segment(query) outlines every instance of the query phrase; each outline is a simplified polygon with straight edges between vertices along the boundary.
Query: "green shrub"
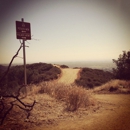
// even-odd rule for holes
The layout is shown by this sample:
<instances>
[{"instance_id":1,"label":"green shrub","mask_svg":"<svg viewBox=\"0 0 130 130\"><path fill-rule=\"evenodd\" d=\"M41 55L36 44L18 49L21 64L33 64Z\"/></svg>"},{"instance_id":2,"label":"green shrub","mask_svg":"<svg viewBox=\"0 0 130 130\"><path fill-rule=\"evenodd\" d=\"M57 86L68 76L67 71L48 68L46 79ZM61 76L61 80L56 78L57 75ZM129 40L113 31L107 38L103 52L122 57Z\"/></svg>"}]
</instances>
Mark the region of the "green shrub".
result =
<instances>
[{"instance_id":1,"label":"green shrub","mask_svg":"<svg viewBox=\"0 0 130 130\"><path fill-rule=\"evenodd\" d=\"M61 68L70 68L66 65L60 65Z\"/></svg>"},{"instance_id":2,"label":"green shrub","mask_svg":"<svg viewBox=\"0 0 130 130\"><path fill-rule=\"evenodd\" d=\"M127 52L125 51L124 50L122 55L120 54L118 59L117 60L113 59L113 61L116 65L116 68L114 69L113 70L114 75L115 73L115 78L118 79L130 80L130 51Z\"/></svg>"},{"instance_id":3,"label":"green shrub","mask_svg":"<svg viewBox=\"0 0 130 130\"><path fill-rule=\"evenodd\" d=\"M113 78L113 74L109 72L97 69L85 68L84 67L80 73L80 78L76 80L75 81L76 84L80 86L82 86L88 88L94 88L96 86L100 86L100 85L105 83L112 79Z\"/></svg>"},{"instance_id":4,"label":"green shrub","mask_svg":"<svg viewBox=\"0 0 130 130\"><path fill-rule=\"evenodd\" d=\"M37 63L33 64L29 64L26 66L27 78L27 82L28 84L33 83L38 83L44 81L49 81L55 79L57 79L59 74L61 73L61 70L58 68L50 64L42 63ZM13 90L17 90L18 86L23 85L24 83L24 67L21 65L17 66L15 66L11 67L7 76L0 84L0 88L2 88L2 90L7 91L8 91L8 88L13 88ZM3 70L1 74L0 72L0 76L1 78L3 74ZM0 67L2 68L1 65Z\"/></svg>"}]
</instances>

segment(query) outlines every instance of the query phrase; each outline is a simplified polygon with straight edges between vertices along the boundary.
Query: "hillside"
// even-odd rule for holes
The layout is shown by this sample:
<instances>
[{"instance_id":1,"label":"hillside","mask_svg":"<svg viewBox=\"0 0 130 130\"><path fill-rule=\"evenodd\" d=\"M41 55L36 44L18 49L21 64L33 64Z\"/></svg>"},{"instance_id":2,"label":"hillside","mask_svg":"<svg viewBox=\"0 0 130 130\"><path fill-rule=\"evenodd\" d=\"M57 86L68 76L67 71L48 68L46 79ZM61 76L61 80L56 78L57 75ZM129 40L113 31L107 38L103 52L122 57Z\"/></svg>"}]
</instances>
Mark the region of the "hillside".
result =
<instances>
[{"instance_id":1,"label":"hillside","mask_svg":"<svg viewBox=\"0 0 130 130\"><path fill-rule=\"evenodd\" d=\"M88 89L96 87L101 85L113 79L113 74L110 72L98 69L84 68L82 68L79 75L79 78L75 80L75 83L80 86L82 86Z\"/></svg>"},{"instance_id":2,"label":"hillside","mask_svg":"<svg viewBox=\"0 0 130 130\"><path fill-rule=\"evenodd\" d=\"M12 98L4 99L7 103L10 101L17 103L16 104L5 120L3 125L0 128L1 129L6 130L10 129L17 130L75 130L87 130L85 129L94 130L105 130L103 129L112 130L126 130L130 129L130 123L129 125L130 115L130 94L121 94L120 95L121 91L116 91L121 89L129 91L130 89L130 82L126 81L118 81L114 82L115 80L109 82L101 86L88 90L73 84L76 79L79 79L80 69L62 68L55 66L55 67L59 68L61 72L59 76L56 80L42 82L35 84L31 84L27 86L27 96L20 99L25 103L29 104L36 100L36 103L30 113L29 119L27 119L27 113L22 110L18 107L19 103L12 100ZM37 70L36 64L29 67L32 69L36 68ZM111 87L116 88L111 91ZM0 105L0 111L2 108L0 103ZM7 104L7 108L11 105ZM41 67L40 71L43 68ZM3 99L0 100L3 101Z\"/></svg>"},{"instance_id":3,"label":"hillside","mask_svg":"<svg viewBox=\"0 0 130 130\"><path fill-rule=\"evenodd\" d=\"M36 84L41 82L46 81L56 80L59 76L61 72L61 70L55 66L51 65L53 64L41 63L36 63L32 64L28 64L26 65L27 79L27 84ZM24 67L22 65L18 65L16 66L12 66L10 69L8 74L3 80L0 84L0 88L2 88L0 92L0 93L4 93L5 91L10 94L18 90L19 87L24 84ZM0 78L2 77L4 72L5 72L7 68L4 66L0 66L0 69L3 71L0 71ZM3 88L1 87L4 86Z\"/></svg>"}]
</instances>

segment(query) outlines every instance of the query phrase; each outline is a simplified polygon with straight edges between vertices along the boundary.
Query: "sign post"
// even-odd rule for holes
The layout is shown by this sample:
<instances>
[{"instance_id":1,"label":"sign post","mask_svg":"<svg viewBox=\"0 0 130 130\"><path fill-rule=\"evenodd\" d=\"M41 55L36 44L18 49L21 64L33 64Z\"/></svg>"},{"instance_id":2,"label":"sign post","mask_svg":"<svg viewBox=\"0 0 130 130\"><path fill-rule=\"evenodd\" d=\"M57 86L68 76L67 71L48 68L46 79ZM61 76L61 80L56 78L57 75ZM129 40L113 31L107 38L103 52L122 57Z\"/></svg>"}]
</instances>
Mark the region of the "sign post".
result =
<instances>
[{"instance_id":1,"label":"sign post","mask_svg":"<svg viewBox=\"0 0 130 130\"><path fill-rule=\"evenodd\" d=\"M27 81L26 66L26 62L25 47L25 41L27 40L31 40L31 34L30 23L28 23L24 22L24 20L22 17L21 21L16 21L16 35L17 39L22 39L23 41L22 45L23 43L23 55L24 69L24 85L27 85Z\"/></svg>"},{"instance_id":2,"label":"sign post","mask_svg":"<svg viewBox=\"0 0 130 130\"><path fill-rule=\"evenodd\" d=\"M27 85L27 80L26 67L26 61L25 48L25 40L23 38L23 54L24 66L24 84ZM21 19L23 23L24 21L23 17L22 19Z\"/></svg>"}]
</instances>

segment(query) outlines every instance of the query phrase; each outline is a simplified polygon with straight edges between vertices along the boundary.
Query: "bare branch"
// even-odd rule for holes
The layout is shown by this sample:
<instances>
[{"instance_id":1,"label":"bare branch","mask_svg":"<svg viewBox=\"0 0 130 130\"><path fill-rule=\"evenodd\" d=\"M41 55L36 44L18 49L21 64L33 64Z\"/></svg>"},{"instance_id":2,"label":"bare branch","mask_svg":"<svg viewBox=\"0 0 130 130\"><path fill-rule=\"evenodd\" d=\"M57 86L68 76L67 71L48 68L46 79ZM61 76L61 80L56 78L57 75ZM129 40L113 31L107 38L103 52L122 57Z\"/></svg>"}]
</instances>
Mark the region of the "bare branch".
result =
<instances>
[{"instance_id":1,"label":"bare branch","mask_svg":"<svg viewBox=\"0 0 130 130\"><path fill-rule=\"evenodd\" d=\"M30 112L33 108L36 102L34 99L34 102L31 104L26 104L19 98L21 93L20 92L23 87L25 87L25 85L23 85L18 89L17 94L13 95L14 94L8 95L4 94L0 95L0 125L2 125L6 117L13 108L14 105L19 107L21 109L27 112L27 119L29 118L30 114ZM23 46L21 42L20 40L20 42L21 44L15 55L13 56L10 62L6 71L0 80L1 83L5 77L9 72L11 66L14 59L15 58L17 57L19 52ZM6 102L7 100L3 100L8 98L13 98L15 100L11 101L10 99L8 100L9 102ZM16 104L17 100L19 104L20 102L20 105Z\"/></svg>"},{"instance_id":2,"label":"bare branch","mask_svg":"<svg viewBox=\"0 0 130 130\"><path fill-rule=\"evenodd\" d=\"M30 112L33 108L36 102L34 99L34 102L31 104L26 104L19 99L19 94L16 96L13 95L9 96L3 96L3 100L5 98L14 98L15 100L15 101L10 102L10 106L11 105L8 110L4 113L3 110L4 110L6 105L8 104L2 100L0 102L1 107L0 114L0 115L4 115L0 117L1 118L0 125L2 125L4 121L4 120L9 112L12 110L14 105L19 107L21 109L27 112L27 120L29 118L30 114ZM15 104L13 103L15 102L18 101L21 105ZM22 105L24 106L22 108L21 104Z\"/></svg>"},{"instance_id":3,"label":"bare branch","mask_svg":"<svg viewBox=\"0 0 130 130\"><path fill-rule=\"evenodd\" d=\"M11 104L10 108L6 111L0 122L0 125L2 125L4 121L4 120L9 112L12 110L13 106L13 105L14 104L10 103Z\"/></svg>"},{"instance_id":4,"label":"bare branch","mask_svg":"<svg viewBox=\"0 0 130 130\"><path fill-rule=\"evenodd\" d=\"M17 57L18 54L22 47L22 43L21 45L16 53L12 58L10 62L6 71L0 80L1 83L5 77L8 73L12 63L15 57Z\"/></svg>"}]
</instances>

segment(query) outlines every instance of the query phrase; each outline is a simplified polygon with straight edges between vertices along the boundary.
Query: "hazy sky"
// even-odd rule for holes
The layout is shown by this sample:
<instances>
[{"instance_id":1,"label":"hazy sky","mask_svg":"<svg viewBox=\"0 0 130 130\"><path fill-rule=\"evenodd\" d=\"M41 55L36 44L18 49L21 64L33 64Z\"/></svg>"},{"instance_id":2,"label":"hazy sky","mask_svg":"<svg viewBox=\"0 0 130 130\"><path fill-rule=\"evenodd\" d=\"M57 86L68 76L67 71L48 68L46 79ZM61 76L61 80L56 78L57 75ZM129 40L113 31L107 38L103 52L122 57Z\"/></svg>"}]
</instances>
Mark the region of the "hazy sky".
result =
<instances>
[{"instance_id":1,"label":"hazy sky","mask_svg":"<svg viewBox=\"0 0 130 130\"><path fill-rule=\"evenodd\" d=\"M96 0L94 3L94 0L0 0L0 63L9 63L12 57L18 49L20 45L19 39L16 39L16 32L15 21L20 21L23 17L25 22L31 22L31 34L33 35L32 40L27 40L26 45L30 47L26 49L26 59L27 63L34 62L43 62L66 61L80 61L107 60L112 61L112 59L117 59L119 55L123 50L130 51L130 30L128 18L126 13L122 9L123 2L120 0ZM20 58L15 58L14 63L21 63L24 61ZM20 57L23 57L23 50L21 50L19 54ZM39 40L33 40L37 38Z\"/></svg>"}]
</instances>

